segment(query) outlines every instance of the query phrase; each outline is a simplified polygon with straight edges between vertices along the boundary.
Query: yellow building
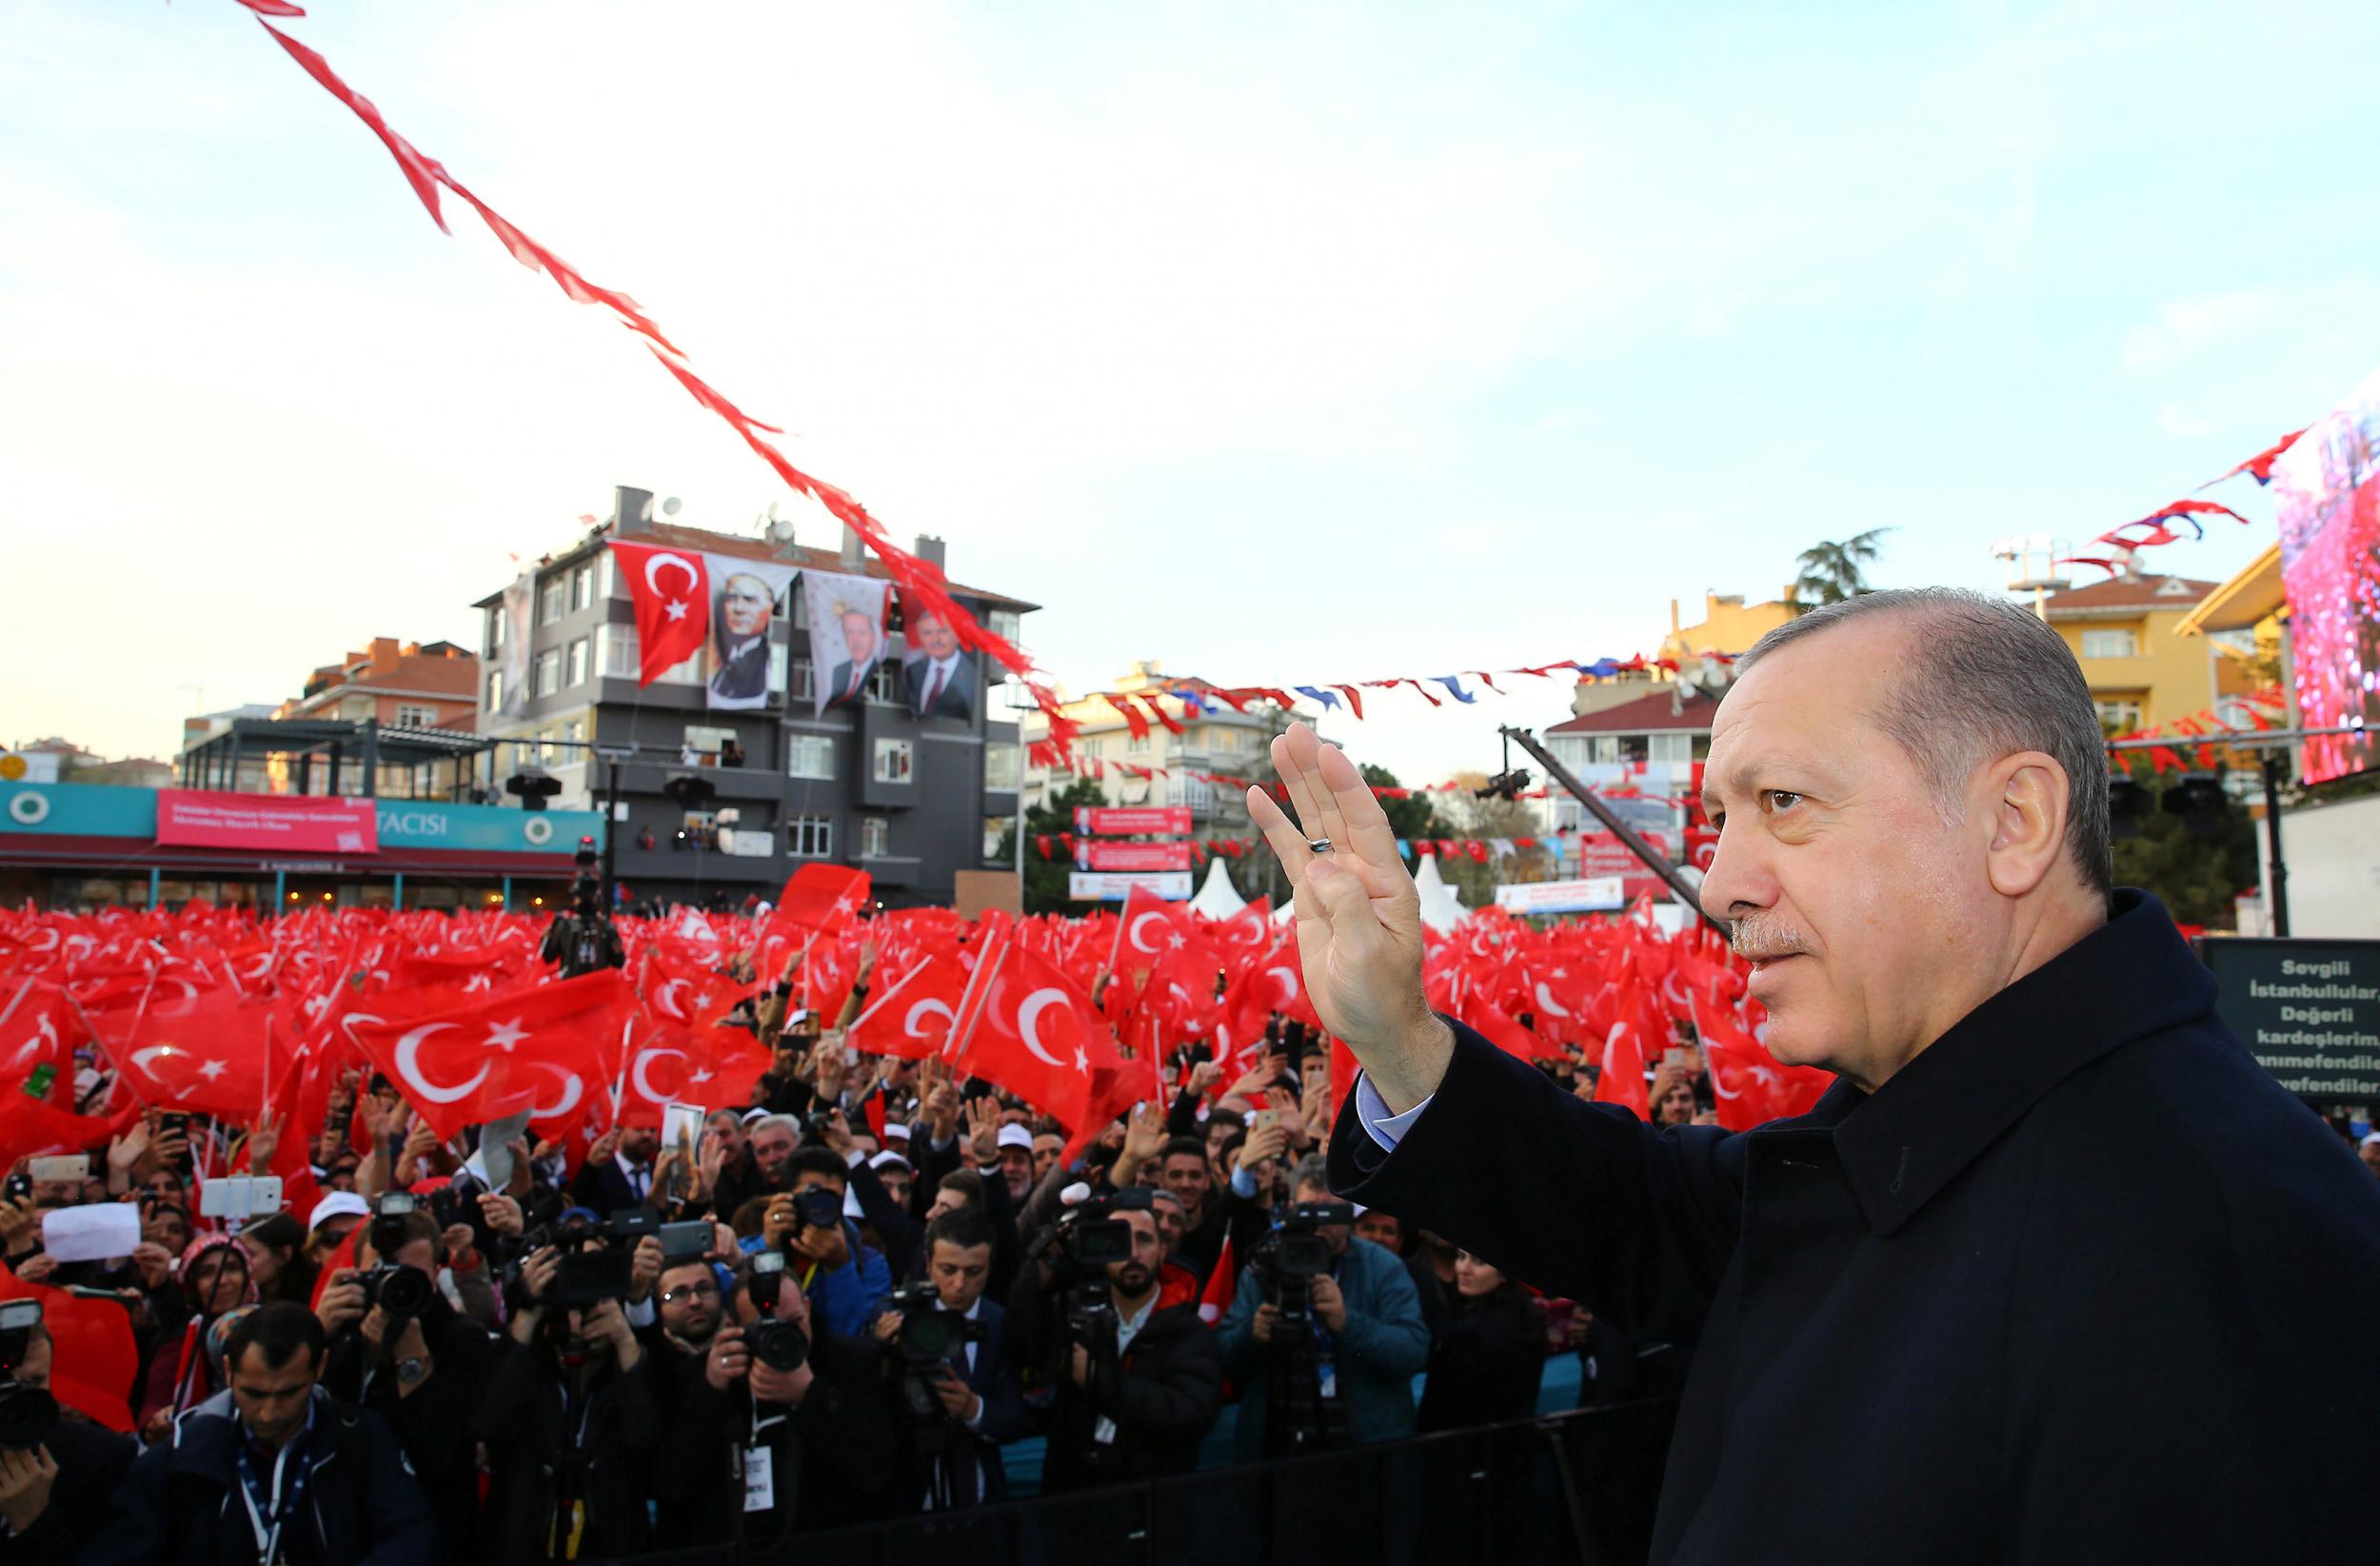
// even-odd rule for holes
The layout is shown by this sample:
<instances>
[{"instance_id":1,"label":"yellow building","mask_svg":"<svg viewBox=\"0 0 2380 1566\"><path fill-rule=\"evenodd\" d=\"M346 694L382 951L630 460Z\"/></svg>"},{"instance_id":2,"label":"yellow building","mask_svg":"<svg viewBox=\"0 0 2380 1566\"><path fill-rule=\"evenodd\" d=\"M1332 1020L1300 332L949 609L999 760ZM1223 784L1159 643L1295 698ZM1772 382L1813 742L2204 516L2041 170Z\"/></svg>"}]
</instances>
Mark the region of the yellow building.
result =
<instances>
[{"instance_id":1,"label":"yellow building","mask_svg":"<svg viewBox=\"0 0 2380 1566\"><path fill-rule=\"evenodd\" d=\"M2103 723L2116 732L2165 724L2210 709L2219 694L2215 655L2207 640L2182 634L2182 624L2218 584L2128 571L2112 579L2051 593L2044 599L2043 616L2074 651Z\"/></svg>"},{"instance_id":2,"label":"yellow building","mask_svg":"<svg viewBox=\"0 0 2380 1566\"><path fill-rule=\"evenodd\" d=\"M1110 803L1121 805L1188 805L1197 837L1243 837L1253 833L1241 785L1220 785L1187 774L1196 772L1257 782L1272 777L1269 747L1272 737L1285 731L1291 719L1267 701L1251 701L1244 714L1213 698L1203 701L1204 715L1188 710L1174 692L1204 693L1214 687L1202 679L1163 675L1160 660L1141 660L1107 688L1121 695L1155 695L1185 731L1177 736L1150 718L1145 735L1135 738L1125 718L1102 697L1063 702L1061 711L1081 725L1075 752L1080 761L1104 763L1097 780ZM1025 772L1026 803L1041 803L1074 779L1035 765ZM1021 714L1021 738L1027 745L1046 736L1046 721L1034 711ZM1166 777L1135 778L1116 763L1167 771ZM1147 717L1142 703L1130 704Z\"/></svg>"},{"instance_id":3,"label":"yellow building","mask_svg":"<svg viewBox=\"0 0 2380 1566\"><path fill-rule=\"evenodd\" d=\"M2289 616L2282 577L2280 545L2276 543L2234 576L2207 594L2176 628L2185 637L2204 637L2214 653L2214 671L2218 697L2246 694L2279 683L2285 684L2285 627Z\"/></svg>"},{"instance_id":4,"label":"yellow building","mask_svg":"<svg viewBox=\"0 0 2380 1566\"><path fill-rule=\"evenodd\" d=\"M1678 601L1671 601L1672 630L1660 644L1659 657L1684 662L1690 656L1709 652L1735 654L1747 650L1764 634L1795 617L1795 605L1784 598L1747 605L1742 594L1721 595L1706 591L1704 620L1695 625L1681 625Z\"/></svg>"}]
</instances>

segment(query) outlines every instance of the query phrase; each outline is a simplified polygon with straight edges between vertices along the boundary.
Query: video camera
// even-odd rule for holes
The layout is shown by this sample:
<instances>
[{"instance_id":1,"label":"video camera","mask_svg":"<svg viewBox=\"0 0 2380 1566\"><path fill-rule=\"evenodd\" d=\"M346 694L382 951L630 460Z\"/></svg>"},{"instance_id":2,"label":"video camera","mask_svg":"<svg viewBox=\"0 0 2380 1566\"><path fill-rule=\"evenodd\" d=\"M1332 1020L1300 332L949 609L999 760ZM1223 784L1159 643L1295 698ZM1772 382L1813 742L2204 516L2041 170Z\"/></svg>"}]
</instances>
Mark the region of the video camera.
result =
<instances>
[{"instance_id":1,"label":"video camera","mask_svg":"<svg viewBox=\"0 0 2380 1566\"><path fill-rule=\"evenodd\" d=\"M27 1450L42 1444L57 1422L59 1412L57 1403L48 1391L17 1382L14 1373L30 1349L31 1332L43 1321L43 1304L37 1299L18 1299L0 1302L0 1449Z\"/></svg>"},{"instance_id":2,"label":"video camera","mask_svg":"<svg viewBox=\"0 0 2380 1566\"><path fill-rule=\"evenodd\" d=\"M1272 1357L1264 1455L1269 1458L1338 1446L1346 1440L1344 1411L1336 1398L1324 1396L1320 1350L1311 1311L1311 1282L1330 1271L1334 1255L1324 1228L1354 1223L1354 1206L1334 1200L1297 1202L1250 1257L1251 1269L1278 1310L1271 1337Z\"/></svg>"},{"instance_id":3,"label":"video camera","mask_svg":"<svg viewBox=\"0 0 2380 1566\"><path fill-rule=\"evenodd\" d=\"M917 1280L895 1291L887 1304L902 1315L902 1327L897 1340L902 1358L911 1366L929 1367L954 1358L966 1343L982 1341L986 1333L982 1321L941 1307L939 1292L929 1280Z\"/></svg>"},{"instance_id":4,"label":"video camera","mask_svg":"<svg viewBox=\"0 0 2380 1566\"><path fill-rule=\"evenodd\" d=\"M1250 1259L1266 1284L1276 1286L1286 1280L1297 1280L1301 1297L1303 1283L1330 1270L1333 1259L1328 1238L1319 1232L1324 1227L1354 1224L1356 1215L1351 1203L1327 1201L1308 1201L1296 1203L1278 1228L1254 1253Z\"/></svg>"},{"instance_id":5,"label":"video camera","mask_svg":"<svg viewBox=\"0 0 2380 1566\"><path fill-rule=\"evenodd\" d=\"M416 1199L408 1193L391 1192L377 1197L367 1235L377 1264L354 1279L363 1289L366 1311L377 1306L386 1316L398 1320L417 1317L428 1309L436 1288L428 1273L394 1260L394 1256L408 1240L407 1219L417 1211Z\"/></svg>"}]
</instances>

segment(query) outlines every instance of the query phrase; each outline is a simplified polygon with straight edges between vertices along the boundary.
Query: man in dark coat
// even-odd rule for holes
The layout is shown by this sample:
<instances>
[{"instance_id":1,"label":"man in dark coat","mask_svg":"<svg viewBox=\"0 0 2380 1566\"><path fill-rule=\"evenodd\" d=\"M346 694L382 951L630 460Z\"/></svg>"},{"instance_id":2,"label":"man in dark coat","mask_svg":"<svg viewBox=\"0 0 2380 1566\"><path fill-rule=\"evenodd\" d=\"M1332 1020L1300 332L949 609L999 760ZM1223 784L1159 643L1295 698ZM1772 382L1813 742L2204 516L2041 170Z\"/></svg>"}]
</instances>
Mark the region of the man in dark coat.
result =
<instances>
[{"instance_id":1,"label":"man in dark coat","mask_svg":"<svg viewBox=\"0 0 2380 1566\"><path fill-rule=\"evenodd\" d=\"M225 1351L228 1387L177 1418L170 1437L140 1455L118 1486L109 1521L76 1558L95 1566L235 1566L261 1560L317 1566L432 1566L439 1552L433 1515L388 1428L375 1414L332 1400L317 1384L327 1348L322 1327L310 1312L290 1301L259 1306L231 1329Z\"/></svg>"},{"instance_id":2,"label":"man in dark coat","mask_svg":"<svg viewBox=\"0 0 2380 1566\"><path fill-rule=\"evenodd\" d=\"M134 1440L66 1413L35 1446L0 1451L0 1560L14 1566L70 1566L81 1541L92 1539L107 1517L111 1494L140 1449ZM24 1356L11 1374L20 1387L49 1391L54 1345L45 1325L31 1327Z\"/></svg>"},{"instance_id":3,"label":"man in dark coat","mask_svg":"<svg viewBox=\"0 0 2380 1566\"><path fill-rule=\"evenodd\" d=\"M1803 615L1752 649L1716 719L1704 799L1721 840L1701 898L1730 920L1778 1060L1831 1068L1840 1079L1809 1115L1738 1135L1691 1125L1656 1132L1616 1107L1585 1104L1423 1003L1417 901L1382 813L1348 760L1300 729L1274 745L1298 823L1257 795L1250 803L1296 882L1301 954L1317 1008L1366 1064L1330 1142L1336 1188L1412 1219L1621 1327L1695 1347L1652 1548L1653 1561L2366 1560L2380 1435L2368 1397L2380 1382L2380 1191L2320 1123L2272 1081L2213 1015L2214 987L2152 897L2112 889L2103 743L2087 687L2055 632L2009 603L1934 589L1874 594Z\"/></svg>"}]
</instances>

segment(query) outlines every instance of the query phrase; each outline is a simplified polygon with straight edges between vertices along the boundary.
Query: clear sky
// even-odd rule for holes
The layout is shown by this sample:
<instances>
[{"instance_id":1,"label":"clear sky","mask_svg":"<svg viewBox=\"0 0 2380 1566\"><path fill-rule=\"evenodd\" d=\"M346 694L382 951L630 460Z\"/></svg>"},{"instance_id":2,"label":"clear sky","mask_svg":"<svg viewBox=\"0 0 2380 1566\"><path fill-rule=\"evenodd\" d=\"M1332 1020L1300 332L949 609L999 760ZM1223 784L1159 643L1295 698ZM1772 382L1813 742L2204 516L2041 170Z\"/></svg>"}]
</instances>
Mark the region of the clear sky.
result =
<instances>
[{"instance_id":1,"label":"clear sky","mask_svg":"<svg viewBox=\"0 0 2380 1566\"><path fill-rule=\"evenodd\" d=\"M2019 531L2080 539L2153 508L2319 413L2380 359L2380 209L2371 188L2380 6L2331 4L1421 5L607 3L598 0L324 0L289 28L480 195L597 280L636 294L723 391L792 433L792 459L857 494L899 534L944 534L954 577L1041 602L1027 643L1072 687L1097 687L1140 656L1228 684L1425 675L1646 649L1706 588L1771 597L1810 542L1894 525L1877 582L1999 585L1991 541ZM0 44L0 503L9 559L0 740L60 733L108 754L170 753L185 711L293 695L307 670L380 635L472 640L470 605L633 484L684 499L684 522L741 531L775 498L774 479L616 328L514 264L459 204L441 236L378 145L228 0L11 0ZM1556 722L1567 689L1547 682L1528 698L1433 713L1406 692L1336 733L1419 781L1493 762L1495 721ZM2271 539L2267 497L2239 480L2217 493L2258 520L2153 555L2155 567L2220 579ZM806 542L836 541L822 512L794 506Z\"/></svg>"}]
</instances>

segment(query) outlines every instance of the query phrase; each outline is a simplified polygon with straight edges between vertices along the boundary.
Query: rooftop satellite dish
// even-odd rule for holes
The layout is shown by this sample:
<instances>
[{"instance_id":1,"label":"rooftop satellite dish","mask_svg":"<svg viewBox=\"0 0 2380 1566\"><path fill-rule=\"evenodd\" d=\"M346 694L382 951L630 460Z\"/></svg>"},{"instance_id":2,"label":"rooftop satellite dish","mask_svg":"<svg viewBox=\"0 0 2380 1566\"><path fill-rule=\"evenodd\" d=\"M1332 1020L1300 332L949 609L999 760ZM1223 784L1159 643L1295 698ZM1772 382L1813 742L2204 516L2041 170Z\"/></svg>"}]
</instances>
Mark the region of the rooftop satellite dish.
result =
<instances>
[{"instance_id":1,"label":"rooftop satellite dish","mask_svg":"<svg viewBox=\"0 0 2380 1566\"><path fill-rule=\"evenodd\" d=\"M663 517L675 517L682 510L682 501L677 497L671 496L664 499L659 503L659 510Z\"/></svg>"}]
</instances>

